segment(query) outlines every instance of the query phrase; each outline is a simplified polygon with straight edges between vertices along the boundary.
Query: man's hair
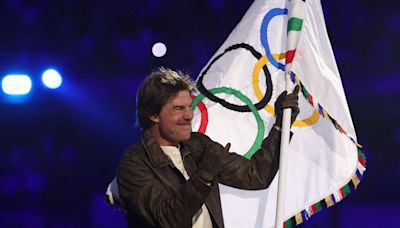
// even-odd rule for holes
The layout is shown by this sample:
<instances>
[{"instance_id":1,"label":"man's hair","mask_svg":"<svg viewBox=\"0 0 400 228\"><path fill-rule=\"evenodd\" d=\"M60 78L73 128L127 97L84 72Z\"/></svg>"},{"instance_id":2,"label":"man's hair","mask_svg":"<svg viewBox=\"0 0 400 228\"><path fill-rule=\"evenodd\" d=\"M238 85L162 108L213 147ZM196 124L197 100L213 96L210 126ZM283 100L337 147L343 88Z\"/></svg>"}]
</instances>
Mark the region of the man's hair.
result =
<instances>
[{"instance_id":1,"label":"man's hair","mask_svg":"<svg viewBox=\"0 0 400 228\"><path fill-rule=\"evenodd\" d=\"M185 90L191 92L194 84L193 80L188 75L183 73L179 71L174 71L170 69L161 67L151 73L143 82L138 90L137 99L137 107L139 122L142 129L146 129L153 125L153 122L148 118L152 115L158 115L163 107L168 101L170 99L178 94L178 92Z\"/></svg>"}]
</instances>

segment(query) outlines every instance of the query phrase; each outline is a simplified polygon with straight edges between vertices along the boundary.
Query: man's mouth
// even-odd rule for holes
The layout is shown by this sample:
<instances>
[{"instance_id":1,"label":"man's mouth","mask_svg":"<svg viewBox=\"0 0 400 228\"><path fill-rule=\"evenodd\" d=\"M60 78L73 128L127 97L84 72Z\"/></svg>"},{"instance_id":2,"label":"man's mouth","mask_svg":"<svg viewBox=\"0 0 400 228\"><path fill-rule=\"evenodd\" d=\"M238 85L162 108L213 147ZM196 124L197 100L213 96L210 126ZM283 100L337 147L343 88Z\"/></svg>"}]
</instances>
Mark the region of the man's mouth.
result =
<instances>
[{"instance_id":1,"label":"man's mouth","mask_svg":"<svg viewBox=\"0 0 400 228\"><path fill-rule=\"evenodd\" d=\"M186 127L190 127L190 122L188 123L182 123L178 124L179 126Z\"/></svg>"}]
</instances>

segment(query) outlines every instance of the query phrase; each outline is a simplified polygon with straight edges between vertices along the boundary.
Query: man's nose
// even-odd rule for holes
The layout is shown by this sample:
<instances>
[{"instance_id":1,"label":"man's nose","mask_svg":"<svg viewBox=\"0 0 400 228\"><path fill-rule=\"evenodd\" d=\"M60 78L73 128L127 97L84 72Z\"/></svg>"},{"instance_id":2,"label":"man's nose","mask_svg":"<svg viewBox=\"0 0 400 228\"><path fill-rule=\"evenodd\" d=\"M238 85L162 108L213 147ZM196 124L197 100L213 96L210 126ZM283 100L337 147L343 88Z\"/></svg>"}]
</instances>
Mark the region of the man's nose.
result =
<instances>
[{"instance_id":1,"label":"man's nose","mask_svg":"<svg viewBox=\"0 0 400 228\"><path fill-rule=\"evenodd\" d=\"M184 118L187 120L192 120L194 115L193 110L191 108L187 108L185 111Z\"/></svg>"}]
</instances>

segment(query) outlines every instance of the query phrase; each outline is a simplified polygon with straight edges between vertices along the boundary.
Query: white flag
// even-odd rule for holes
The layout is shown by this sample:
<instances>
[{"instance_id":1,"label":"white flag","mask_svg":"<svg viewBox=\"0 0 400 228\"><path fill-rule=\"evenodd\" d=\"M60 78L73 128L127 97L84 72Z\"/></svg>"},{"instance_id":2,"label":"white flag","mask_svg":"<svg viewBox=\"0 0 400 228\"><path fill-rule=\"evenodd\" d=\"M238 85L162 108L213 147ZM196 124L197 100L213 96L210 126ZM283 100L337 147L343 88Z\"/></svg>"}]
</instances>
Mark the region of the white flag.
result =
<instances>
[{"instance_id":1,"label":"white flag","mask_svg":"<svg viewBox=\"0 0 400 228\"><path fill-rule=\"evenodd\" d=\"M275 120L273 107L277 97L285 88L285 69L290 69L293 85L300 84L302 93L299 97L300 113L291 130L294 134L289 145L288 160L288 171L284 217L286 227L298 225L315 213L340 201L359 184L366 166L365 158L358 143L336 63L326 29L320 0L256 0L236 27L201 72L197 80L197 90L193 93L195 114L192 127L194 131L202 132L224 145L231 141L231 150L249 158L255 153L270 130ZM235 189L220 184L223 213L226 227L274 227L278 176L266 190L250 191Z\"/></svg>"}]
</instances>

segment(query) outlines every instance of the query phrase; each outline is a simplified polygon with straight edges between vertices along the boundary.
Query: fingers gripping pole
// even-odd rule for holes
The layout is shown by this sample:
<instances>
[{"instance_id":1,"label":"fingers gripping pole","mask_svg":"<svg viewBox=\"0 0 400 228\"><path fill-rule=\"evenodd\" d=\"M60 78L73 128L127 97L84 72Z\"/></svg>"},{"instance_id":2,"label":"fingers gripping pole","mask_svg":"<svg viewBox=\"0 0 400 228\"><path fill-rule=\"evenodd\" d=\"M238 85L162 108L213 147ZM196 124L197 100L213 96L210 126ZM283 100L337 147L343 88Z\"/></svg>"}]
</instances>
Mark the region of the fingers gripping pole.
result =
<instances>
[{"instance_id":1,"label":"fingers gripping pole","mask_svg":"<svg viewBox=\"0 0 400 228\"><path fill-rule=\"evenodd\" d=\"M290 132L291 112L292 111L289 107L283 110L282 126L281 139L280 149L279 172L278 187L278 191L276 209L275 228L282 228L284 221L283 215L285 202L286 185L287 175L287 155L289 143ZM285 85L286 83L286 90L289 94L290 88L290 76L287 72L285 75L286 80Z\"/></svg>"}]
</instances>

